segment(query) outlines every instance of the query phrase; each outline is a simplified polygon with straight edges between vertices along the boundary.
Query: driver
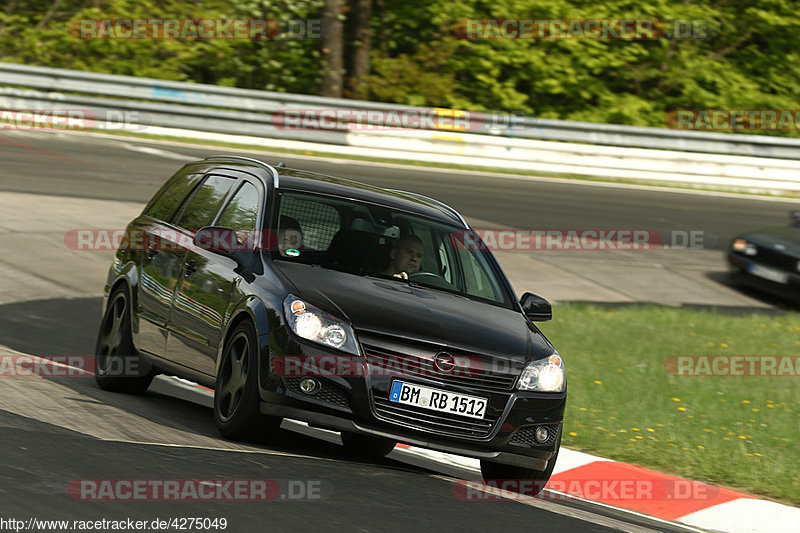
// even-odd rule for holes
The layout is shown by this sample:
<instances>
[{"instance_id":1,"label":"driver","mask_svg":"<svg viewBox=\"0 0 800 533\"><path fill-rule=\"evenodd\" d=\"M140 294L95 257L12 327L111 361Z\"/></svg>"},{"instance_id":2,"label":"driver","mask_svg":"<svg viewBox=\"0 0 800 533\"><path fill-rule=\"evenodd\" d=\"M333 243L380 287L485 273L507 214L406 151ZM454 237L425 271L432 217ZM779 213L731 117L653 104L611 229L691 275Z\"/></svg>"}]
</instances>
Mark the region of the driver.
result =
<instances>
[{"instance_id":1,"label":"driver","mask_svg":"<svg viewBox=\"0 0 800 533\"><path fill-rule=\"evenodd\" d=\"M424 249L423 242L417 237L412 235L400 238L395 244L390 252L390 262L383 274L408 279L408 274L420 271Z\"/></svg>"}]
</instances>

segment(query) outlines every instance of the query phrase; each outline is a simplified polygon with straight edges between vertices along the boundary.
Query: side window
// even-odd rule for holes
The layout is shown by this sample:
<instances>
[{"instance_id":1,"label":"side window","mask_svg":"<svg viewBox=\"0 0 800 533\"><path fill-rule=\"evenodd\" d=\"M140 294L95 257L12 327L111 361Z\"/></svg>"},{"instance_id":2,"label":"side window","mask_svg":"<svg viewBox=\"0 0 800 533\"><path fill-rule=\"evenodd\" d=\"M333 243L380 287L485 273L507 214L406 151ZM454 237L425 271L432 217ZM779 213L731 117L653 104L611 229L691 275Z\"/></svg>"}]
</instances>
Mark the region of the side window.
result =
<instances>
[{"instance_id":1,"label":"side window","mask_svg":"<svg viewBox=\"0 0 800 533\"><path fill-rule=\"evenodd\" d=\"M318 251L327 250L334 236L341 227L340 213L332 206L320 201L307 200L285 195L281 198L280 215L289 217L297 221L302 230L304 246Z\"/></svg>"},{"instance_id":2,"label":"side window","mask_svg":"<svg viewBox=\"0 0 800 533\"><path fill-rule=\"evenodd\" d=\"M202 174L185 174L181 175L176 175L168 181L156 195L154 199L147 207L142 215L148 216L168 222L171 221L182 201L202 178Z\"/></svg>"},{"instance_id":3,"label":"side window","mask_svg":"<svg viewBox=\"0 0 800 533\"><path fill-rule=\"evenodd\" d=\"M236 230L237 239L240 244L246 242L250 234L255 228L257 222L258 214L259 199L260 195L258 189L252 184L245 181L224 209L216 225L230 228Z\"/></svg>"},{"instance_id":4,"label":"side window","mask_svg":"<svg viewBox=\"0 0 800 533\"><path fill-rule=\"evenodd\" d=\"M177 224L190 231L194 232L205 226L210 224L221 205L227 193L236 181L234 178L214 175L207 178L205 182L199 187L188 201L188 205L184 209Z\"/></svg>"}]
</instances>

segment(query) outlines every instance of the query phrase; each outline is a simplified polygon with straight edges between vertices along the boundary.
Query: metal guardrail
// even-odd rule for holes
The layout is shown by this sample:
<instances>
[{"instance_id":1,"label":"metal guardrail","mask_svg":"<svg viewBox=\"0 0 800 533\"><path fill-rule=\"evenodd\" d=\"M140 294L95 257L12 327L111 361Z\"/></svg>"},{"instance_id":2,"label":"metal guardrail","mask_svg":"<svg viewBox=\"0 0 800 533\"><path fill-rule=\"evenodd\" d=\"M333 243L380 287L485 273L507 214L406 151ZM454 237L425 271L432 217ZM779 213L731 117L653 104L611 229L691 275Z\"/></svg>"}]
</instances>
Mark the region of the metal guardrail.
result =
<instances>
[{"instance_id":1,"label":"metal guardrail","mask_svg":"<svg viewBox=\"0 0 800 533\"><path fill-rule=\"evenodd\" d=\"M59 96L18 90L10 87L0 87L0 94L26 101L37 101L43 104L56 100L65 105L75 105L103 110L126 109L153 114L153 125L184 128L235 134L339 144L346 144L345 134L348 129L344 123L341 131L288 129L276 127L270 118L276 113L290 109L336 109L398 111L419 110L419 107L225 87L4 63L0 63L0 84L42 91L57 91ZM800 139L752 135L698 132L522 117L500 113L480 113L480 123L468 133L515 138L633 148L640 148L767 158L800 159ZM460 113L452 110L430 110L439 113Z\"/></svg>"},{"instance_id":2,"label":"metal guardrail","mask_svg":"<svg viewBox=\"0 0 800 533\"><path fill-rule=\"evenodd\" d=\"M0 110L73 110L92 119L92 129L139 129L158 135L199 138L236 143L403 160L623 179L760 192L800 193L800 140L761 136L716 134L537 119L497 114L478 114L457 110L411 107L370 102L250 90L0 63ZM290 111L311 111L317 118L322 110L335 118L323 127L316 128L287 121ZM383 128L383 122L391 113L433 117L437 120L419 122L426 127ZM370 118L371 111L381 112Z\"/></svg>"}]
</instances>

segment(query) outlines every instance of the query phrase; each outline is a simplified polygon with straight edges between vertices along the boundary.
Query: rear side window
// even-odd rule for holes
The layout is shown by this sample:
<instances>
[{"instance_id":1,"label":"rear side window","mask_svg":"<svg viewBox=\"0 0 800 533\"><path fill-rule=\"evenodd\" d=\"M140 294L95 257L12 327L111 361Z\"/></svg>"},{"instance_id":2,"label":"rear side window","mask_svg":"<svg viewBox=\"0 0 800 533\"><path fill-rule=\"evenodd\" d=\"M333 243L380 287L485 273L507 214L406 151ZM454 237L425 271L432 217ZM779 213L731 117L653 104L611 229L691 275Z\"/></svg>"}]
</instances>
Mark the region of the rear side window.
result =
<instances>
[{"instance_id":1,"label":"rear side window","mask_svg":"<svg viewBox=\"0 0 800 533\"><path fill-rule=\"evenodd\" d=\"M340 215L336 209L332 206L314 199L303 199L289 195L284 195L281 200L281 215L289 217L297 221L302 229L304 240L304 245L314 250L327 250L334 236L341 227Z\"/></svg>"},{"instance_id":2,"label":"rear side window","mask_svg":"<svg viewBox=\"0 0 800 533\"><path fill-rule=\"evenodd\" d=\"M229 190L237 179L224 176L212 175L199 187L189 200L177 224L190 231L194 232L205 226L209 225L218 211Z\"/></svg>"},{"instance_id":3,"label":"rear side window","mask_svg":"<svg viewBox=\"0 0 800 533\"><path fill-rule=\"evenodd\" d=\"M255 228L257 222L259 201L260 195L258 189L252 184L245 181L229 202L223 211L216 225L229 228L236 230L237 238L240 244L246 242L250 234Z\"/></svg>"},{"instance_id":4,"label":"rear side window","mask_svg":"<svg viewBox=\"0 0 800 533\"><path fill-rule=\"evenodd\" d=\"M203 175L197 173L191 174L176 175L168 181L156 195L154 199L144 212L143 215L169 222L173 217L184 199L201 179Z\"/></svg>"}]
</instances>

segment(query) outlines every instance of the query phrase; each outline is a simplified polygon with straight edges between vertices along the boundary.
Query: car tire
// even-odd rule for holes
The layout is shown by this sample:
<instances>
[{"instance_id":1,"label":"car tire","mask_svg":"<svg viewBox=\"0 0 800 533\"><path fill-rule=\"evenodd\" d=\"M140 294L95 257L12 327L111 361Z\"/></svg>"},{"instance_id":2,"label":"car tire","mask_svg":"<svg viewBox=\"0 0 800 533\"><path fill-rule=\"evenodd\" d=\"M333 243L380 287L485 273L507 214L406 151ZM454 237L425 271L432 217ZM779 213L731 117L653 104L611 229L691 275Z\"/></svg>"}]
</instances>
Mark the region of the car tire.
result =
<instances>
[{"instance_id":1,"label":"car tire","mask_svg":"<svg viewBox=\"0 0 800 533\"><path fill-rule=\"evenodd\" d=\"M260 402L258 387L258 346L255 328L249 320L245 320L235 327L224 347L220 366L217 374L214 398L214 413L216 426L224 437L232 440L261 442L266 439L280 427L281 418L262 415L259 410Z\"/></svg>"},{"instance_id":2,"label":"car tire","mask_svg":"<svg viewBox=\"0 0 800 533\"><path fill-rule=\"evenodd\" d=\"M393 450L396 445L396 441L388 438L347 432L341 432L341 439L344 446L347 450L355 456L374 459L379 459L385 456Z\"/></svg>"},{"instance_id":3,"label":"car tire","mask_svg":"<svg viewBox=\"0 0 800 533\"><path fill-rule=\"evenodd\" d=\"M546 469L539 470L490 462L485 460L481 460L481 471L484 481L504 489L519 493L526 496L536 496L543 490L550 478L556 463L560 449L561 439L560 431L556 444L556 452L548 462Z\"/></svg>"},{"instance_id":4,"label":"car tire","mask_svg":"<svg viewBox=\"0 0 800 533\"><path fill-rule=\"evenodd\" d=\"M97 339L95 351L96 368L95 379L99 387L103 390L133 394L143 394L149 387L155 374L151 366L142 361L133 343L131 323L131 307L126 286L122 285L115 289L109 298L106 311L103 317Z\"/></svg>"}]
</instances>

